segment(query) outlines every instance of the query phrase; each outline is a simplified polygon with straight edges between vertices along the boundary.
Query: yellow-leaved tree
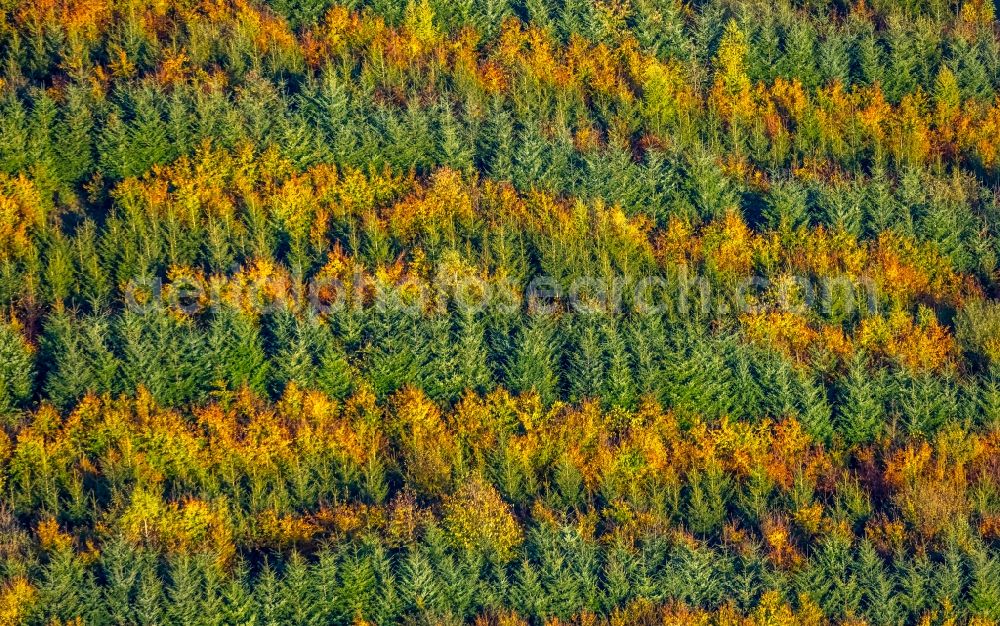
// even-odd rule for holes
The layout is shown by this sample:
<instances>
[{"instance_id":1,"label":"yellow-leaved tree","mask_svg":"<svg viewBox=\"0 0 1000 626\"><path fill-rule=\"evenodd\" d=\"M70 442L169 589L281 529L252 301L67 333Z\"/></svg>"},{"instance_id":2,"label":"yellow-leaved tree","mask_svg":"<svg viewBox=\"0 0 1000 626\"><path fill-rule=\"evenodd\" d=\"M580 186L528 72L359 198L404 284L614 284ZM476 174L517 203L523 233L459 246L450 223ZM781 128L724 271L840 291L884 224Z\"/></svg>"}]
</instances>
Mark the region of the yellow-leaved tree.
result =
<instances>
[{"instance_id":1,"label":"yellow-leaved tree","mask_svg":"<svg viewBox=\"0 0 1000 626\"><path fill-rule=\"evenodd\" d=\"M446 500L444 523L453 541L465 550L480 550L502 562L508 562L516 556L516 551L523 541L523 531L508 505L493 486L477 477L466 482L455 495Z\"/></svg>"},{"instance_id":2,"label":"yellow-leaved tree","mask_svg":"<svg viewBox=\"0 0 1000 626\"><path fill-rule=\"evenodd\" d=\"M735 20L730 20L726 26L715 59L715 81L713 86L711 100L725 118L743 117L749 115L752 107L751 94L751 82L747 72L747 58L749 47L746 35Z\"/></svg>"}]
</instances>

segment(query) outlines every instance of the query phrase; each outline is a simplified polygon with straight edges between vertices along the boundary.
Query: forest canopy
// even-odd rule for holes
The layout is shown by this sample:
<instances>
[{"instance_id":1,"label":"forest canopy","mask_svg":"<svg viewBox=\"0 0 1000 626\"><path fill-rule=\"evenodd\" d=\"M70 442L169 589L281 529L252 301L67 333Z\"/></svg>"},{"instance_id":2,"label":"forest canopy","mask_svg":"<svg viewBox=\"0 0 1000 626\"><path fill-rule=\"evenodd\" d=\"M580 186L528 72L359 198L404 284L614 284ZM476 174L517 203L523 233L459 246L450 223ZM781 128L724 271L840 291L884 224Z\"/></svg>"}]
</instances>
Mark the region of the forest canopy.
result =
<instances>
[{"instance_id":1,"label":"forest canopy","mask_svg":"<svg viewBox=\"0 0 1000 626\"><path fill-rule=\"evenodd\" d=\"M0 625L148 624L807 625L1000 625L1000 34L993 0L0 0Z\"/></svg>"}]
</instances>

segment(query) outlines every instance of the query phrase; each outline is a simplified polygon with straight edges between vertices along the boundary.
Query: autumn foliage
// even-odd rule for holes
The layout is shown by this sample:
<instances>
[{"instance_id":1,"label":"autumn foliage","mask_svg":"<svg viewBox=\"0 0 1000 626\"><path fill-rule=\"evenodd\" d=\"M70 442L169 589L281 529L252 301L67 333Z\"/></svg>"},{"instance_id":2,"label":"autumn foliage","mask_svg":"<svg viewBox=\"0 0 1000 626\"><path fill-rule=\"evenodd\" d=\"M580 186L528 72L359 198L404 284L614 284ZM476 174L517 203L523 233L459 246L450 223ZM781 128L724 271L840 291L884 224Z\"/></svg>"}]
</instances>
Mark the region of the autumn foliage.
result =
<instances>
[{"instance_id":1,"label":"autumn foliage","mask_svg":"<svg viewBox=\"0 0 1000 626\"><path fill-rule=\"evenodd\" d=\"M1000 199L1000 43L992 1L453 0L10 0L0 15L0 625L156 624L799 625L987 625L1000 621Z\"/></svg>"}]
</instances>

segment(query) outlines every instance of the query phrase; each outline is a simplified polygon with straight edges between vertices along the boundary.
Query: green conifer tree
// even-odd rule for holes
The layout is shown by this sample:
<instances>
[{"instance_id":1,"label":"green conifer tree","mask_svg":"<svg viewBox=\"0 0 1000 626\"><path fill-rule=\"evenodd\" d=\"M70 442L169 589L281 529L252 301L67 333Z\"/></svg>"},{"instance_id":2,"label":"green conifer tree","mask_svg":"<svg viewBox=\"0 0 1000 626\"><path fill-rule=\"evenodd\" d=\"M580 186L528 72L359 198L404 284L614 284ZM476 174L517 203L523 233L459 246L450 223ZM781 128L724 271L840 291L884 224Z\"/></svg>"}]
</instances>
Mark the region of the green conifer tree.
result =
<instances>
[{"instance_id":1,"label":"green conifer tree","mask_svg":"<svg viewBox=\"0 0 1000 626\"><path fill-rule=\"evenodd\" d=\"M596 314L585 313L563 318L565 335L571 339L567 350L568 354L567 383L570 398L575 401L591 398L600 398L606 381L606 364L605 345L600 329L601 318Z\"/></svg>"},{"instance_id":2,"label":"green conifer tree","mask_svg":"<svg viewBox=\"0 0 1000 626\"><path fill-rule=\"evenodd\" d=\"M444 610L447 600L444 596L444 592L427 556L419 546L413 546L407 551L400 568L400 594L404 608L409 614L439 616L444 614Z\"/></svg>"},{"instance_id":3,"label":"green conifer tree","mask_svg":"<svg viewBox=\"0 0 1000 626\"><path fill-rule=\"evenodd\" d=\"M808 224L809 219L808 198L807 190L794 180L782 180L774 183L767 197L767 203L764 213L767 226L772 229L789 232Z\"/></svg>"},{"instance_id":4,"label":"green conifer tree","mask_svg":"<svg viewBox=\"0 0 1000 626\"><path fill-rule=\"evenodd\" d=\"M850 444L868 443L878 438L885 429L887 418L883 396L886 386L884 370L878 368L872 369L863 353L859 353L850 361L846 377L840 382L835 422L836 432Z\"/></svg>"},{"instance_id":5,"label":"green conifer tree","mask_svg":"<svg viewBox=\"0 0 1000 626\"><path fill-rule=\"evenodd\" d=\"M210 321L206 335L207 352L211 355L209 361L212 368L212 379L214 383L234 391L245 385L256 392L261 393L265 391L269 365L260 334L259 323L246 313L229 307L224 306L218 308Z\"/></svg>"},{"instance_id":6,"label":"green conifer tree","mask_svg":"<svg viewBox=\"0 0 1000 626\"><path fill-rule=\"evenodd\" d=\"M689 478L688 510L687 517L688 525L692 532L701 535L713 535L720 531L726 518L726 514L728 495L731 488L727 477L719 466L711 466L704 472L694 471Z\"/></svg>"},{"instance_id":7,"label":"green conifer tree","mask_svg":"<svg viewBox=\"0 0 1000 626\"><path fill-rule=\"evenodd\" d=\"M0 322L0 415L5 415L25 406L33 392L35 383L34 378L35 367L33 350L17 326Z\"/></svg>"},{"instance_id":8,"label":"green conifer tree","mask_svg":"<svg viewBox=\"0 0 1000 626\"><path fill-rule=\"evenodd\" d=\"M551 315L540 313L531 313L528 317L519 334L513 356L506 369L506 381L510 388L517 392L524 393L532 390L538 393L544 404L549 404L558 398L559 388L559 379L558 356L560 349L556 333L557 322Z\"/></svg>"},{"instance_id":9,"label":"green conifer tree","mask_svg":"<svg viewBox=\"0 0 1000 626\"><path fill-rule=\"evenodd\" d=\"M1000 620L1000 558L990 552L988 548L984 547L978 547L972 555L971 564L971 584L969 590L971 615L986 620Z\"/></svg>"},{"instance_id":10,"label":"green conifer tree","mask_svg":"<svg viewBox=\"0 0 1000 626\"><path fill-rule=\"evenodd\" d=\"M631 356L617 318L609 315L602 320L602 334L604 338L604 347L606 355L606 368L607 378L602 385L604 390L602 397L609 405L627 409L634 409L638 400L638 393L633 372Z\"/></svg>"},{"instance_id":11,"label":"green conifer tree","mask_svg":"<svg viewBox=\"0 0 1000 626\"><path fill-rule=\"evenodd\" d=\"M66 184L75 185L86 179L91 172L94 165L94 155L93 138L94 132L93 107L85 90L77 88L69 88L66 94L66 103L55 132L55 151L61 180Z\"/></svg>"},{"instance_id":12,"label":"green conifer tree","mask_svg":"<svg viewBox=\"0 0 1000 626\"><path fill-rule=\"evenodd\" d=\"M318 388L332 397L339 399L343 399L349 396L354 387L354 374L345 350L335 338L329 336L324 343L318 361L318 370L316 374L316 383Z\"/></svg>"},{"instance_id":13,"label":"green conifer tree","mask_svg":"<svg viewBox=\"0 0 1000 626\"><path fill-rule=\"evenodd\" d=\"M472 307L460 306L456 310L455 353L459 371L461 390L470 390L477 393L484 393L493 386L493 379L489 363L485 338L485 328L483 322Z\"/></svg>"},{"instance_id":14,"label":"green conifer tree","mask_svg":"<svg viewBox=\"0 0 1000 626\"><path fill-rule=\"evenodd\" d=\"M44 357L49 366L43 387L46 395L58 408L69 409L87 393L113 393L116 389L116 380L119 370L119 363L110 346L110 328L106 319L97 317L77 318L68 313L60 312L52 315L45 323L41 344Z\"/></svg>"},{"instance_id":15,"label":"green conifer tree","mask_svg":"<svg viewBox=\"0 0 1000 626\"><path fill-rule=\"evenodd\" d=\"M466 172L472 169L474 147L472 142L467 135L467 129L463 127L462 122L457 119L450 102L443 100L438 105L439 114L437 126L438 162L459 171Z\"/></svg>"},{"instance_id":16,"label":"green conifer tree","mask_svg":"<svg viewBox=\"0 0 1000 626\"><path fill-rule=\"evenodd\" d=\"M157 401L165 406L176 407L199 400L207 389L210 377L206 350L203 337L191 320L181 319L160 307L143 313L127 311L118 319L116 330L121 348L122 379L124 388L133 393L140 385L149 390Z\"/></svg>"},{"instance_id":17,"label":"green conifer tree","mask_svg":"<svg viewBox=\"0 0 1000 626\"><path fill-rule=\"evenodd\" d=\"M170 584L166 591L167 608L166 615L167 619L173 623L182 623L191 624L197 622L203 615L201 609L201 579L195 561L191 556L182 554L170 559Z\"/></svg>"},{"instance_id":18,"label":"green conifer tree","mask_svg":"<svg viewBox=\"0 0 1000 626\"><path fill-rule=\"evenodd\" d=\"M898 591L892 577L871 542L864 540L859 547L856 565L858 579L862 593L862 612L873 626L889 626L903 621L897 598Z\"/></svg>"},{"instance_id":19,"label":"green conifer tree","mask_svg":"<svg viewBox=\"0 0 1000 626\"><path fill-rule=\"evenodd\" d=\"M799 405L798 416L805 430L818 442L829 443L833 433L832 410L827 395L826 387L821 380L812 379L808 374L800 373L798 377L799 397Z\"/></svg>"},{"instance_id":20,"label":"green conifer tree","mask_svg":"<svg viewBox=\"0 0 1000 626\"><path fill-rule=\"evenodd\" d=\"M783 44L784 52L781 65L783 75L797 78L807 90L811 90L819 85L820 74L816 64L818 58L815 27L809 20L794 20L789 27L785 35Z\"/></svg>"},{"instance_id":21,"label":"green conifer tree","mask_svg":"<svg viewBox=\"0 0 1000 626\"><path fill-rule=\"evenodd\" d=\"M450 404L458 399L462 391L462 382L456 348L454 341L451 316L446 312L436 312L420 321L426 335L426 354L420 377L422 386L431 398L439 403Z\"/></svg>"}]
</instances>

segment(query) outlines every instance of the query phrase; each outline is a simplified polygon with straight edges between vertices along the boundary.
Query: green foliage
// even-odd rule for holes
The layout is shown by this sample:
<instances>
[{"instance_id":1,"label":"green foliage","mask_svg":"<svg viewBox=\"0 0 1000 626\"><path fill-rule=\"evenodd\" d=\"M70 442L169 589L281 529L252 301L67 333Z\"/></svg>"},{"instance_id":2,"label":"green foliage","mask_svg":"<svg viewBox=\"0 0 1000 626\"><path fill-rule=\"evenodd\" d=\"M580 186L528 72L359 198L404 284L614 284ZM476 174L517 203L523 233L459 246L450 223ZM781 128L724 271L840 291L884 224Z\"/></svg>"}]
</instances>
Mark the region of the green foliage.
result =
<instances>
[{"instance_id":1,"label":"green foliage","mask_svg":"<svg viewBox=\"0 0 1000 626\"><path fill-rule=\"evenodd\" d=\"M25 406L32 394L34 385L34 357L33 350L17 326L9 323L0 323L0 413L5 415Z\"/></svg>"},{"instance_id":2,"label":"green foliage","mask_svg":"<svg viewBox=\"0 0 1000 626\"><path fill-rule=\"evenodd\" d=\"M113 339L107 320L94 317L78 318L65 313L57 313L47 321L41 348L51 368L45 380L45 394L57 406L63 409L71 408L88 393L102 394L116 392L120 364L111 347Z\"/></svg>"},{"instance_id":3,"label":"green foliage","mask_svg":"<svg viewBox=\"0 0 1000 626\"><path fill-rule=\"evenodd\" d=\"M272 0L244 3L14 2L0 13L0 422L0 622L35 624L799 623L940 624L999 619L997 432L1000 421L1000 310L997 306L1000 55L993 2L664 0ZM441 283L445 274L480 283L487 306L467 307ZM584 283L612 290L607 309L577 306L572 289ZM345 307L315 306L330 278L342 283ZM800 285L803 302L790 306L781 290ZM548 308L532 287L557 284ZM631 298L648 280L650 303Z\"/></svg>"},{"instance_id":4,"label":"green foliage","mask_svg":"<svg viewBox=\"0 0 1000 626\"><path fill-rule=\"evenodd\" d=\"M558 355L560 350L556 330L556 320L550 315L543 313L530 314L517 340L506 374L506 382L511 389L520 392L535 391L545 404L549 404L557 397L559 382Z\"/></svg>"},{"instance_id":5,"label":"green foliage","mask_svg":"<svg viewBox=\"0 0 1000 626\"><path fill-rule=\"evenodd\" d=\"M149 391L157 401L168 406L181 406L204 394L208 384L210 375L205 357L206 351L202 335L192 331L192 322L163 310L155 309L139 313L127 311L119 318L117 332L122 350L121 359L123 389L133 393L141 387Z\"/></svg>"},{"instance_id":6,"label":"green foliage","mask_svg":"<svg viewBox=\"0 0 1000 626\"><path fill-rule=\"evenodd\" d=\"M857 355L852 361L841 390L842 398L836 418L839 431L848 443L866 443L878 438L886 426L886 415L884 399L887 383L883 369L872 370L862 355Z\"/></svg>"},{"instance_id":7,"label":"green foliage","mask_svg":"<svg viewBox=\"0 0 1000 626\"><path fill-rule=\"evenodd\" d=\"M208 359L212 370L212 381L221 388L235 390L245 386L259 393L264 391L268 375L268 362L264 349L259 327L255 320L237 310L227 307L222 307L215 312L207 329L206 348L209 355Z\"/></svg>"}]
</instances>

